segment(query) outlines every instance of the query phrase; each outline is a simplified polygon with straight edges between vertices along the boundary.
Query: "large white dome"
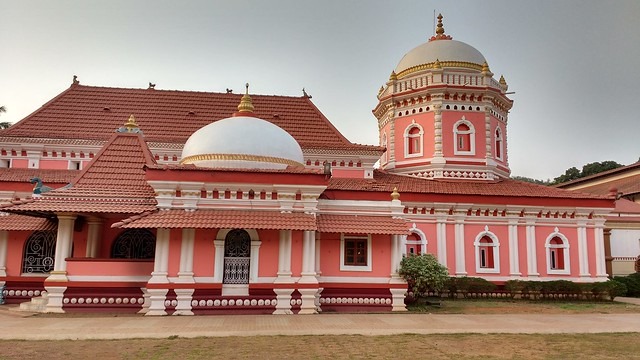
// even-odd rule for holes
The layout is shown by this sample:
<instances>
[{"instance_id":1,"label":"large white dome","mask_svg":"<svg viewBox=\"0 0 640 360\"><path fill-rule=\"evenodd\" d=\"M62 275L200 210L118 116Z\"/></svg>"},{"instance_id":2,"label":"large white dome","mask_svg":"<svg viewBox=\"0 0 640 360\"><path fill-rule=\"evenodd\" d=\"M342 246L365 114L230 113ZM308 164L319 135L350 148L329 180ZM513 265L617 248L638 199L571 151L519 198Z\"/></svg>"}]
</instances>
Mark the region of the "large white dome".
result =
<instances>
[{"instance_id":1,"label":"large white dome","mask_svg":"<svg viewBox=\"0 0 640 360\"><path fill-rule=\"evenodd\" d=\"M193 164L200 167L258 169L283 169L289 166L303 166L304 159L302 151L298 143L291 135L281 128L265 120L249 116L235 116L220 120L205 126L193 133L185 143L182 153L181 164Z\"/></svg>"},{"instance_id":2,"label":"large white dome","mask_svg":"<svg viewBox=\"0 0 640 360\"><path fill-rule=\"evenodd\" d=\"M400 61L395 70L396 75L401 73L401 72L414 67L425 64L434 63L437 59L440 63L451 62L471 63L475 65L482 66L486 61L483 55L475 48L463 42L455 40L442 39L438 40L429 41L418 46L407 53Z\"/></svg>"}]
</instances>

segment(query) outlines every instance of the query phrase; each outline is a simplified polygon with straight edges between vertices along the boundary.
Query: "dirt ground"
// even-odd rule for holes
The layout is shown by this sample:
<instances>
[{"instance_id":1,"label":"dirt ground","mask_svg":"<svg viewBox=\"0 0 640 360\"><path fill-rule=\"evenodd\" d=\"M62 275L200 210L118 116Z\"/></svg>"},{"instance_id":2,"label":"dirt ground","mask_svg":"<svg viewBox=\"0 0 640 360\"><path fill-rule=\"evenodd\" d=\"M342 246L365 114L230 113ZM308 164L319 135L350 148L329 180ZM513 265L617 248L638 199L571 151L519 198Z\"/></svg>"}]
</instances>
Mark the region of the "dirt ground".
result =
<instances>
[{"instance_id":1,"label":"dirt ground","mask_svg":"<svg viewBox=\"0 0 640 360\"><path fill-rule=\"evenodd\" d=\"M600 302L559 302L515 300L475 300L471 299L457 300L451 300L447 299L440 302L440 306L426 305L422 305L410 306L411 311L444 314L506 314L510 313L527 314L531 313L550 314L586 314L590 313L601 314L636 313L640 313L640 306L623 303L606 301Z\"/></svg>"},{"instance_id":2,"label":"dirt ground","mask_svg":"<svg viewBox=\"0 0 640 360\"><path fill-rule=\"evenodd\" d=\"M0 359L28 359L45 358L53 360L62 359L292 359L405 359L416 358L439 359L640 359L640 334L521 335L496 334L424 335L407 334L387 336L270 336L184 339L176 337L158 340L146 339L95 341L0 341Z\"/></svg>"}]
</instances>

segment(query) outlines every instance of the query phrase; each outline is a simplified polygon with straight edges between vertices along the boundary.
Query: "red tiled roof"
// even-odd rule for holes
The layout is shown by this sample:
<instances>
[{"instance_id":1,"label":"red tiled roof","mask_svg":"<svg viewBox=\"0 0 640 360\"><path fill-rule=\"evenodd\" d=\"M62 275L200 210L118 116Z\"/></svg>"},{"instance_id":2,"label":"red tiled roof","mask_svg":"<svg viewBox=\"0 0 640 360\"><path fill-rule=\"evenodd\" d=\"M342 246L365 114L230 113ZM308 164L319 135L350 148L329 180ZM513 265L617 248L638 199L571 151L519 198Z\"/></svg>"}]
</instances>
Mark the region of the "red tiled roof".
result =
<instances>
[{"instance_id":1,"label":"red tiled roof","mask_svg":"<svg viewBox=\"0 0 640 360\"><path fill-rule=\"evenodd\" d=\"M77 170L65 170L43 169L32 169L10 168L0 168L0 182L29 182L31 178L38 177L45 183L68 184L81 172Z\"/></svg>"},{"instance_id":2,"label":"red tiled roof","mask_svg":"<svg viewBox=\"0 0 640 360\"><path fill-rule=\"evenodd\" d=\"M392 174L384 171L375 170L373 179L332 178L327 189L332 190L364 191L373 192L386 192L391 193L396 186L400 193L423 193L457 195L509 196L529 197L588 199L602 199L607 197L573 191L564 190L510 179L504 179L491 182L487 181L441 180L435 180L409 176Z\"/></svg>"},{"instance_id":3,"label":"red tiled roof","mask_svg":"<svg viewBox=\"0 0 640 360\"><path fill-rule=\"evenodd\" d=\"M34 231L39 230L44 231L57 229L57 224L49 219L45 218L33 217L15 214L0 213L0 230L13 231Z\"/></svg>"},{"instance_id":4,"label":"red tiled roof","mask_svg":"<svg viewBox=\"0 0 640 360\"><path fill-rule=\"evenodd\" d=\"M214 121L229 117L236 111L242 94L229 94L204 92L114 88L73 85L66 90L21 121L7 129L0 132L0 137L99 140L107 140L109 134L119 127L133 114L149 142L174 143L183 144L193 132ZM251 95L257 117L272 122L288 132L298 141L302 148L321 148L359 150L378 152L383 149L375 146L353 144L343 137L307 97L297 97L262 95Z\"/></svg>"},{"instance_id":5,"label":"red tiled roof","mask_svg":"<svg viewBox=\"0 0 640 360\"><path fill-rule=\"evenodd\" d=\"M579 191L599 195L606 195L610 194L611 189L616 189L618 193L622 193L623 196L640 193L640 175L636 175L609 181L603 180L606 181L589 186L585 186L572 191ZM558 188L565 188L565 189L570 187L569 183L566 183ZM576 183L571 185L577 185Z\"/></svg>"},{"instance_id":6,"label":"red tiled roof","mask_svg":"<svg viewBox=\"0 0 640 360\"><path fill-rule=\"evenodd\" d=\"M144 166L156 164L149 150L140 134L116 133L88 165L73 181L71 188L61 188L44 193L42 197L13 202L13 206L4 209L8 212L69 212L94 213L98 212L111 213L138 213L154 210L157 203L155 199L155 190L146 182Z\"/></svg>"},{"instance_id":7,"label":"red tiled roof","mask_svg":"<svg viewBox=\"0 0 640 360\"><path fill-rule=\"evenodd\" d=\"M138 215L112 225L112 227L133 228L193 228L204 229L227 228L270 229L309 230L316 230L316 221L313 215L298 212L292 213L283 213L275 211L229 210L198 210L194 211L176 210L163 210L155 212Z\"/></svg>"},{"instance_id":8,"label":"red tiled roof","mask_svg":"<svg viewBox=\"0 0 640 360\"><path fill-rule=\"evenodd\" d=\"M318 232L333 233L375 234L409 234L408 223L402 219L393 218L389 216L350 215L326 214L319 214L317 220L318 228Z\"/></svg>"},{"instance_id":9,"label":"red tiled roof","mask_svg":"<svg viewBox=\"0 0 640 360\"><path fill-rule=\"evenodd\" d=\"M615 201L615 207L612 213L640 214L640 204L631 201L623 198L622 198Z\"/></svg>"}]
</instances>

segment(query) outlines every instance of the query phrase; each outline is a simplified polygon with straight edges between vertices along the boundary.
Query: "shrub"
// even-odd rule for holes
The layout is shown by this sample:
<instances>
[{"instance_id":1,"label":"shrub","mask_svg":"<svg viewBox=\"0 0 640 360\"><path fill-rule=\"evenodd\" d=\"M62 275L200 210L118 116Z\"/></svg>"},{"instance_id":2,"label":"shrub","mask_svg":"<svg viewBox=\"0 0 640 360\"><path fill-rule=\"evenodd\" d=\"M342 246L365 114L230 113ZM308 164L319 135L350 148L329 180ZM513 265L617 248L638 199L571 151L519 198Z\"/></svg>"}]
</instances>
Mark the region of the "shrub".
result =
<instances>
[{"instance_id":1,"label":"shrub","mask_svg":"<svg viewBox=\"0 0 640 360\"><path fill-rule=\"evenodd\" d=\"M509 280L505 282L505 287L504 285L505 291L506 291L510 294L511 298L515 298L515 297L518 292L522 292L525 287L525 282L521 280Z\"/></svg>"},{"instance_id":2,"label":"shrub","mask_svg":"<svg viewBox=\"0 0 640 360\"><path fill-rule=\"evenodd\" d=\"M409 287L413 292L415 297L422 296L429 291L434 291L439 292L443 290L449 277L448 270L445 266L441 265L433 255L429 254L423 254L421 255L411 255L403 258L400 265L399 275L403 277L407 282Z\"/></svg>"},{"instance_id":3,"label":"shrub","mask_svg":"<svg viewBox=\"0 0 640 360\"><path fill-rule=\"evenodd\" d=\"M619 282L626 284L627 289L626 296L635 297L640 297L640 273L636 273L626 276L617 276L612 279Z\"/></svg>"},{"instance_id":4,"label":"shrub","mask_svg":"<svg viewBox=\"0 0 640 360\"><path fill-rule=\"evenodd\" d=\"M487 280L482 278L472 277L463 277L451 277L447 283L447 287L452 297L459 292L465 297L469 297L470 293L476 294L489 293L495 290L496 285Z\"/></svg>"},{"instance_id":5,"label":"shrub","mask_svg":"<svg viewBox=\"0 0 640 360\"><path fill-rule=\"evenodd\" d=\"M627 288L625 284L621 282L614 280L609 280L605 282L597 283L596 288L598 290L602 293L603 292L609 294L610 300L614 300L615 297L621 296L625 296L627 293Z\"/></svg>"}]
</instances>

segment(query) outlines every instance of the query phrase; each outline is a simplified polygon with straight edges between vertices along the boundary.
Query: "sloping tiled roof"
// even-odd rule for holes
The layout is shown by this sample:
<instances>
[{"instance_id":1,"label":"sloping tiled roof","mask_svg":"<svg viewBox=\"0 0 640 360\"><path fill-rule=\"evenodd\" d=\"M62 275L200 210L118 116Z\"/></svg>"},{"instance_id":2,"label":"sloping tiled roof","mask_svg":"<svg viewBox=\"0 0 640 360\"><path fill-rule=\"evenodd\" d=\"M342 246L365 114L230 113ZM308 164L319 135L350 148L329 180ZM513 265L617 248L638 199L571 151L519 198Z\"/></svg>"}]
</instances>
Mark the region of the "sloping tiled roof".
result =
<instances>
[{"instance_id":1,"label":"sloping tiled roof","mask_svg":"<svg viewBox=\"0 0 640 360\"><path fill-rule=\"evenodd\" d=\"M615 208L612 213L640 214L640 204L631 201L623 198L622 198L615 201Z\"/></svg>"},{"instance_id":2,"label":"sloping tiled roof","mask_svg":"<svg viewBox=\"0 0 640 360\"><path fill-rule=\"evenodd\" d=\"M39 230L43 231L50 230L57 230L57 224L49 219L43 218L33 217L15 214L0 213L0 230L13 231L34 231Z\"/></svg>"},{"instance_id":3,"label":"sloping tiled roof","mask_svg":"<svg viewBox=\"0 0 640 360\"><path fill-rule=\"evenodd\" d=\"M318 232L333 233L375 234L409 234L408 224L405 220L393 218L389 216L348 215L338 214L320 214L317 220L318 228Z\"/></svg>"},{"instance_id":4,"label":"sloping tiled roof","mask_svg":"<svg viewBox=\"0 0 640 360\"><path fill-rule=\"evenodd\" d=\"M272 229L305 230L316 230L316 221L313 215L302 213L283 213L275 211L229 210L198 210L194 211L176 210L164 210L135 216L112 225L112 227L133 228L193 228L202 229L225 228Z\"/></svg>"},{"instance_id":5,"label":"sloping tiled roof","mask_svg":"<svg viewBox=\"0 0 640 360\"><path fill-rule=\"evenodd\" d=\"M5 211L16 212L70 212L93 213L99 212L110 213L140 213L146 211L154 210L156 203L154 190L145 180L144 166L148 164L156 164L141 135L136 134L118 133L113 135L103 149L99 152L85 169L72 181L72 187L56 189L43 194L42 197L13 202L13 206L7 207Z\"/></svg>"},{"instance_id":6,"label":"sloping tiled roof","mask_svg":"<svg viewBox=\"0 0 640 360\"><path fill-rule=\"evenodd\" d=\"M622 193L623 196L640 193L640 174L635 176L630 176L623 178L609 181L603 180L606 182L599 183L589 186L585 186L575 190L588 193L600 195L606 195L610 193L612 189L616 189L617 193ZM567 188L570 186L566 182L565 185L559 188Z\"/></svg>"},{"instance_id":7,"label":"sloping tiled roof","mask_svg":"<svg viewBox=\"0 0 640 360\"><path fill-rule=\"evenodd\" d=\"M110 133L121 125L133 113L148 142L173 143L183 144L193 132L214 121L230 117L236 110L242 95L204 92L114 88L73 85L24 119L7 129L0 132L0 138L12 137L32 139L44 138L78 140L107 140ZM272 122L290 133L303 148L338 149L381 151L381 147L353 144L343 137L307 97L297 97L262 95L251 95L257 117Z\"/></svg>"},{"instance_id":8,"label":"sloping tiled roof","mask_svg":"<svg viewBox=\"0 0 640 360\"><path fill-rule=\"evenodd\" d=\"M396 186L400 193L412 193L460 195L505 196L532 197L557 198L586 199L602 199L607 197L575 191L571 191L508 179L491 182L485 181L435 180L402 175L393 174L375 169L373 179L332 178L327 189L332 190L364 191L373 192L386 192L390 194Z\"/></svg>"},{"instance_id":9,"label":"sloping tiled roof","mask_svg":"<svg viewBox=\"0 0 640 360\"><path fill-rule=\"evenodd\" d=\"M31 178L38 177L45 183L49 183L66 184L71 182L81 172L78 170L68 170L46 169L32 169L10 168L0 168L0 182L29 182Z\"/></svg>"}]
</instances>

